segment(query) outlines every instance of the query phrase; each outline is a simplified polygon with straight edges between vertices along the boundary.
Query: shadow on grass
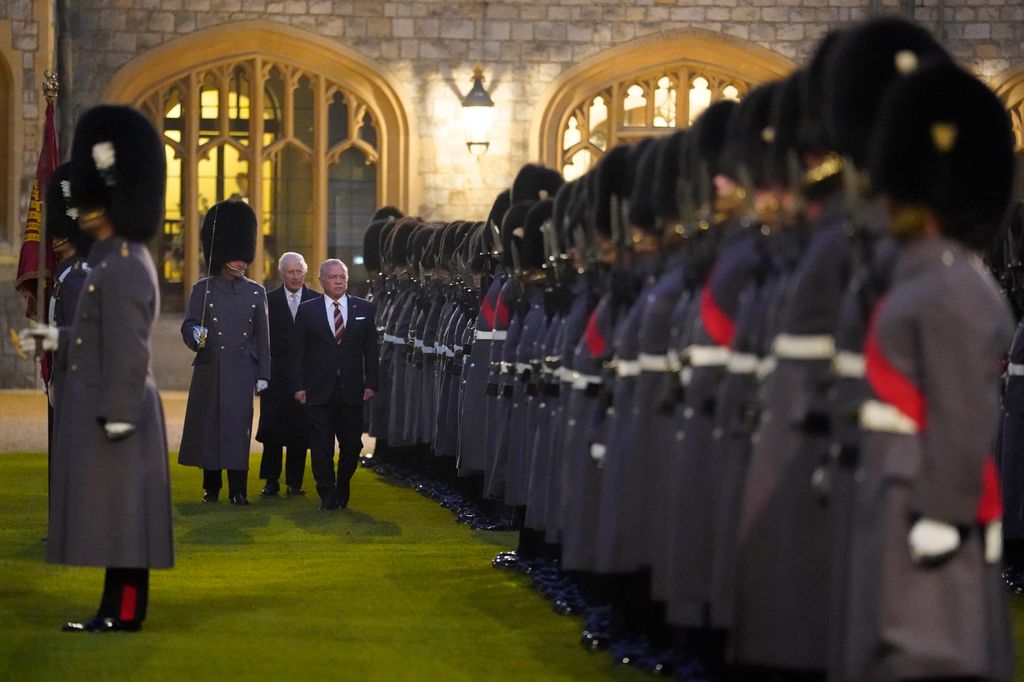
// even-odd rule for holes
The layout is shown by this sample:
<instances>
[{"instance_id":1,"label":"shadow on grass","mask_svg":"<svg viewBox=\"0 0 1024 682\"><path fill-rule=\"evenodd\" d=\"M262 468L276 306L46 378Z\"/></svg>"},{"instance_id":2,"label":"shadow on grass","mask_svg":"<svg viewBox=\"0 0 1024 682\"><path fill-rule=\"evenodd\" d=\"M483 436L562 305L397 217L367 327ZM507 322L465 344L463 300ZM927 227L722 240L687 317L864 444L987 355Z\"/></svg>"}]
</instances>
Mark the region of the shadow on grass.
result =
<instances>
[{"instance_id":1,"label":"shadow on grass","mask_svg":"<svg viewBox=\"0 0 1024 682\"><path fill-rule=\"evenodd\" d=\"M350 508L331 511L320 511L313 508L310 512L287 515L289 519L298 527L308 532L341 537L361 536L366 537L386 537L397 536L401 534L401 529L397 524L380 520L367 513Z\"/></svg>"},{"instance_id":2,"label":"shadow on grass","mask_svg":"<svg viewBox=\"0 0 1024 682\"><path fill-rule=\"evenodd\" d=\"M271 510L222 504L205 504L201 502L178 503L176 507L180 515L190 517L190 528L176 537L179 542L204 545L211 544L225 544L230 545L251 544L255 542L251 531L266 527L270 524Z\"/></svg>"}]
</instances>

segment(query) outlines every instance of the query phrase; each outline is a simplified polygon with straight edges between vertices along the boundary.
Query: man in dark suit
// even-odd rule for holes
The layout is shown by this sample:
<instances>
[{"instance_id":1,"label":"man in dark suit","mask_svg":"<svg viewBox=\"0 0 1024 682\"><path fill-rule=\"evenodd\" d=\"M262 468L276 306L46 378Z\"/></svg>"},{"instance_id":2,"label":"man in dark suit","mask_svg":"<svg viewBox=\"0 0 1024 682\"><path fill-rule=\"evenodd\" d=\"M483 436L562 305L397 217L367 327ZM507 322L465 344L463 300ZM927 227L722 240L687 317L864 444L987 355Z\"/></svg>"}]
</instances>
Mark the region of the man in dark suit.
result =
<instances>
[{"instance_id":1,"label":"man in dark suit","mask_svg":"<svg viewBox=\"0 0 1024 682\"><path fill-rule=\"evenodd\" d=\"M287 448L284 470L288 496L304 495L302 488L306 458L306 451L309 447L309 432L305 411L294 399L289 382L283 372L274 372L267 389L260 394L261 412L256 439L264 444L259 477L267 481L261 495L276 496L280 489L279 479L282 469L282 451ZM271 356L284 366L294 344L295 320L300 303L319 297L319 293L303 285L309 267L302 255L294 252L286 252L279 259L279 271L283 285L267 293L270 333Z\"/></svg>"},{"instance_id":2,"label":"man in dark suit","mask_svg":"<svg viewBox=\"0 0 1024 682\"><path fill-rule=\"evenodd\" d=\"M321 511L347 507L349 499L349 482L357 467L363 429L363 402L372 399L378 386L378 352L373 303L347 294L349 269L338 259L328 259L321 265L319 279L325 294L300 304L295 323L295 343L291 353L292 369L290 373L295 399L305 406L309 422L312 469L321 503ZM333 454L335 437L339 446L339 461L336 477L334 471Z\"/></svg>"}]
</instances>

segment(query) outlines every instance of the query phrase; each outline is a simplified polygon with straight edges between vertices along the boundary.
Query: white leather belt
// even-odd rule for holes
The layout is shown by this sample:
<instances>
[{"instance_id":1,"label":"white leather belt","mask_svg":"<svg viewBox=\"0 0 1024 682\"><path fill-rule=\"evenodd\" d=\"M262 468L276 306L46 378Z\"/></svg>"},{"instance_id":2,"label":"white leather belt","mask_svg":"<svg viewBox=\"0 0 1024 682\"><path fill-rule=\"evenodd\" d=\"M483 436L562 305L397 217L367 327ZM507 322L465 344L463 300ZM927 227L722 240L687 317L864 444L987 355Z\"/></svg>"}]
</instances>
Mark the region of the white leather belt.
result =
<instances>
[{"instance_id":1,"label":"white leather belt","mask_svg":"<svg viewBox=\"0 0 1024 682\"><path fill-rule=\"evenodd\" d=\"M499 364L499 371L502 373L509 373L512 371L513 367L512 363L501 361Z\"/></svg>"},{"instance_id":2,"label":"white leather belt","mask_svg":"<svg viewBox=\"0 0 1024 682\"><path fill-rule=\"evenodd\" d=\"M1024 376L1024 364L1013 363L1009 363L1006 371L1008 376Z\"/></svg>"},{"instance_id":3,"label":"white leather belt","mask_svg":"<svg viewBox=\"0 0 1024 682\"><path fill-rule=\"evenodd\" d=\"M575 372L568 368L563 366L558 368L554 372L555 377L561 381L566 382L572 382Z\"/></svg>"},{"instance_id":4,"label":"white leather belt","mask_svg":"<svg viewBox=\"0 0 1024 682\"><path fill-rule=\"evenodd\" d=\"M628 377L633 377L639 375L641 371L641 365L639 360L624 360L620 359L615 361L615 368L617 377L623 378Z\"/></svg>"},{"instance_id":5,"label":"white leather belt","mask_svg":"<svg viewBox=\"0 0 1024 682\"><path fill-rule=\"evenodd\" d=\"M447 357L454 357L455 354L453 349L446 345L438 345L437 349L439 353Z\"/></svg>"},{"instance_id":6,"label":"white leather belt","mask_svg":"<svg viewBox=\"0 0 1024 682\"><path fill-rule=\"evenodd\" d=\"M517 374L532 370L532 364L526 363L516 362L514 366Z\"/></svg>"},{"instance_id":7,"label":"white leather belt","mask_svg":"<svg viewBox=\"0 0 1024 682\"><path fill-rule=\"evenodd\" d=\"M414 348L419 349L420 349L424 348L424 344L423 340L419 339L415 339L414 342Z\"/></svg>"},{"instance_id":8,"label":"white leather belt","mask_svg":"<svg viewBox=\"0 0 1024 682\"><path fill-rule=\"evenodd\" d=\"M675 357L667 354L663 355L657 355L644 353L640 353L638 357L638 361L641 371L648 372L667 372L678 371L678 365L675 361Z\"/></svg>"},{"instance_id":9,"label":"white leather belt","mask_svg":"<svg viewBox=\"0 0 1024 682\"><path fill-rule=\"evenodd\" d=\"M421 350L424 355L429 355L436 354L437 350L436 346L430 345L432 346L422 345Z\"/></svg>"},{"instance_id":10,"label":"white leather belt","mask_svg":"<svg viewBox=\"0 0 1024 682\"><path fill-rule=\"evenodd\" d=\"M723 346L701 345L694 345L685 349L684 354L687 359L687 364L692 367L727 366L731 354L729 349Z\"/></svg>"},{"instance_id":11,"label":"white leather belt","mask_svg":"<svg viewBox=\"0 0 1024 682\"><path fill-rule=\"evenodd\" d=\"M572 384L572 388L578 390L583 390L587 388L591 385L597 385L601 384L602 380L601 376L584 374L573 371L570 374L570 380Z\"/></svg>"},{"instance_id":12,"label":"white leather belt","mask_svg":"<svg viewBox=\"0 0 1024 682\"><path fill-rule=\"evenodd\" d=\"M760 361L755 354L731 352L727 364L727 369L730 373L737 374L756 374Z\"/></svg>"},{"instance_id":13,"label":"white leather belt","mask_svg":"<svg viewBox=\"0 0 1024 682\"><path fill-rule=\"evenodd\" d=\"M774 340L772 349L775 356L780 359L799 360L823 360L832 359L836 353L834 336L828 335L800 335L780 334Z\"/></svg>"},{"instance_id":14,"label":"white leather belt","mask_svg":"<svg viewBox=\"0 0 1024 682\"><path fill-rule=\"evenodd\" d=\"M885 402L874 400L868 400L861 407L859 411L859 418L860 426L866 430L911 435L917 434L919 430L916 423L910 417L893 405Z\"/></svg>"},{"instance_id":15,"label":"white leather belt","mask_svg":"<svg viewBox=\"0 0 1024 682\"><path fill-rule=\"evenodd\" d=\"M387 343L391 343L399 345L405 345L406 341L404 338L398 336L385 334L383 340Z\"/></svg>"},{"instance_id":16,"label":"white leather belt","mask_svg":"<svg viewBox=\"0 0 1024 682\"><path fill-rule=\"evenodd\" d=\"M777 366L777 359L773 356L769 356L759 361L757 371L756 373L759 380L763 380L775 370Z\"/></svg>"},{"instance_id":17,"label":"white leather belt","mask_svg":"<svg viewBox=\"0 0 1024 682\"><path fill-rule=\"evenodd\" d=\"M833 369L836 375L841 378L856 379L863 379L866 375L866 364L864 356L860 354L848 351L838 351L833 361Z\"/></svg>"},{"instance_id":18,"label":"white leather belt","mask_svg":"<svg viewBox=\"0 0 1024 682\"><path fill-rule=\"evenodd\" d=\"M490 340L494 341L501 340L505 340L507 335L507 331L488 331L474 330L474 340Z\"/></svg>"}]
</instances>

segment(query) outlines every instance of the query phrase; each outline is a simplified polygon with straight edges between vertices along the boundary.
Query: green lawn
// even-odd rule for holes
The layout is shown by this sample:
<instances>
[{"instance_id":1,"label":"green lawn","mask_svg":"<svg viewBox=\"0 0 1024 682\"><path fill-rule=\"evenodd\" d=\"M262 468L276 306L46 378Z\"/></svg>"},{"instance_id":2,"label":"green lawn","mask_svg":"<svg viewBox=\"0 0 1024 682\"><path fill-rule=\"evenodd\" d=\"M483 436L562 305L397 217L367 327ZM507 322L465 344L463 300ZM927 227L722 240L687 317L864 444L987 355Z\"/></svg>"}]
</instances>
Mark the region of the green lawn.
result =
<instances>
[{"instance_id":1,"label":"green lawn","mask_svg":"<svg viewBox=\"0 0 1024 682\"><path fill-rule=\"evenodd\" d=\"M254 456L249 481L253 505L247 508L199 503L201 472L173 464L177 567L152 573L149 615L143 633L94 636L59 632L62 622L94 614L102 586L102 570L61 567L44 563L46 455L0 454L0 680L199 680L544 679L651 679L630 669L612 666L606 655L585 652L576 644L581 621L555 615L523 576L490 567L494 553L514 546L515 534L476 532L455 523L449 510L360 468L353 482L351 509L332 513L317 512L315 496L261 500Z\"/></svg>"}]
</instances>

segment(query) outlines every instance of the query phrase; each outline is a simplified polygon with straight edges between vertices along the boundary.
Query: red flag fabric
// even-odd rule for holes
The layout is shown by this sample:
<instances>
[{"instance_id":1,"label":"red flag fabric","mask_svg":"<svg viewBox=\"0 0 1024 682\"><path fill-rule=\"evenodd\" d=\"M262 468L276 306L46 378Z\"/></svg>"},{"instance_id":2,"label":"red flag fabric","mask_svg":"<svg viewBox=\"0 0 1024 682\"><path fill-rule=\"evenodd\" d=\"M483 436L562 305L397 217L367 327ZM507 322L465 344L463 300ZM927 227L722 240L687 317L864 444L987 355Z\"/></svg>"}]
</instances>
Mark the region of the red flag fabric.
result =
<instances>
[{"instance_id":1,"label":"red flag fabric","mask_svg":"<svg viewBox=\"0 0 1024 682\"><path fill-rule=\"evenodd\" d=\"M37 278L41 275L49 280L55 267L54 256L48 239L43 253L44 260L40 274L40 239L42 215L42 196L59 162L58 146L54 122L54 104L48 101L45 112L45 124L41 150L28 208L19 260L15 287L28 302L26 317L34 320L37 312L34 303L37 290Z\"/></svg>"},{"instance_id":2,"label":"red flag fabric","mask_svg":"<svg viewBox=\"0 0 1024 682\"><path fill-rule=\"evenodd\" d=\"M48 101L45 112L44 134L26 218L22 246L20 252L15 289L27 300L26 317L34 320L37 315L37 283L40 276L45 278L44 295L48 297L51 290L51 280L56 264L49 238L44 246L41 260L40 243L42 212L42 197L59 162L59 154L54 119L54 104ZM49 352L41 356L40 370L43 382L49 384L51 360ZM48 305L43 305L43 322L48 322Z\"/></svg>"}]
</instances>

